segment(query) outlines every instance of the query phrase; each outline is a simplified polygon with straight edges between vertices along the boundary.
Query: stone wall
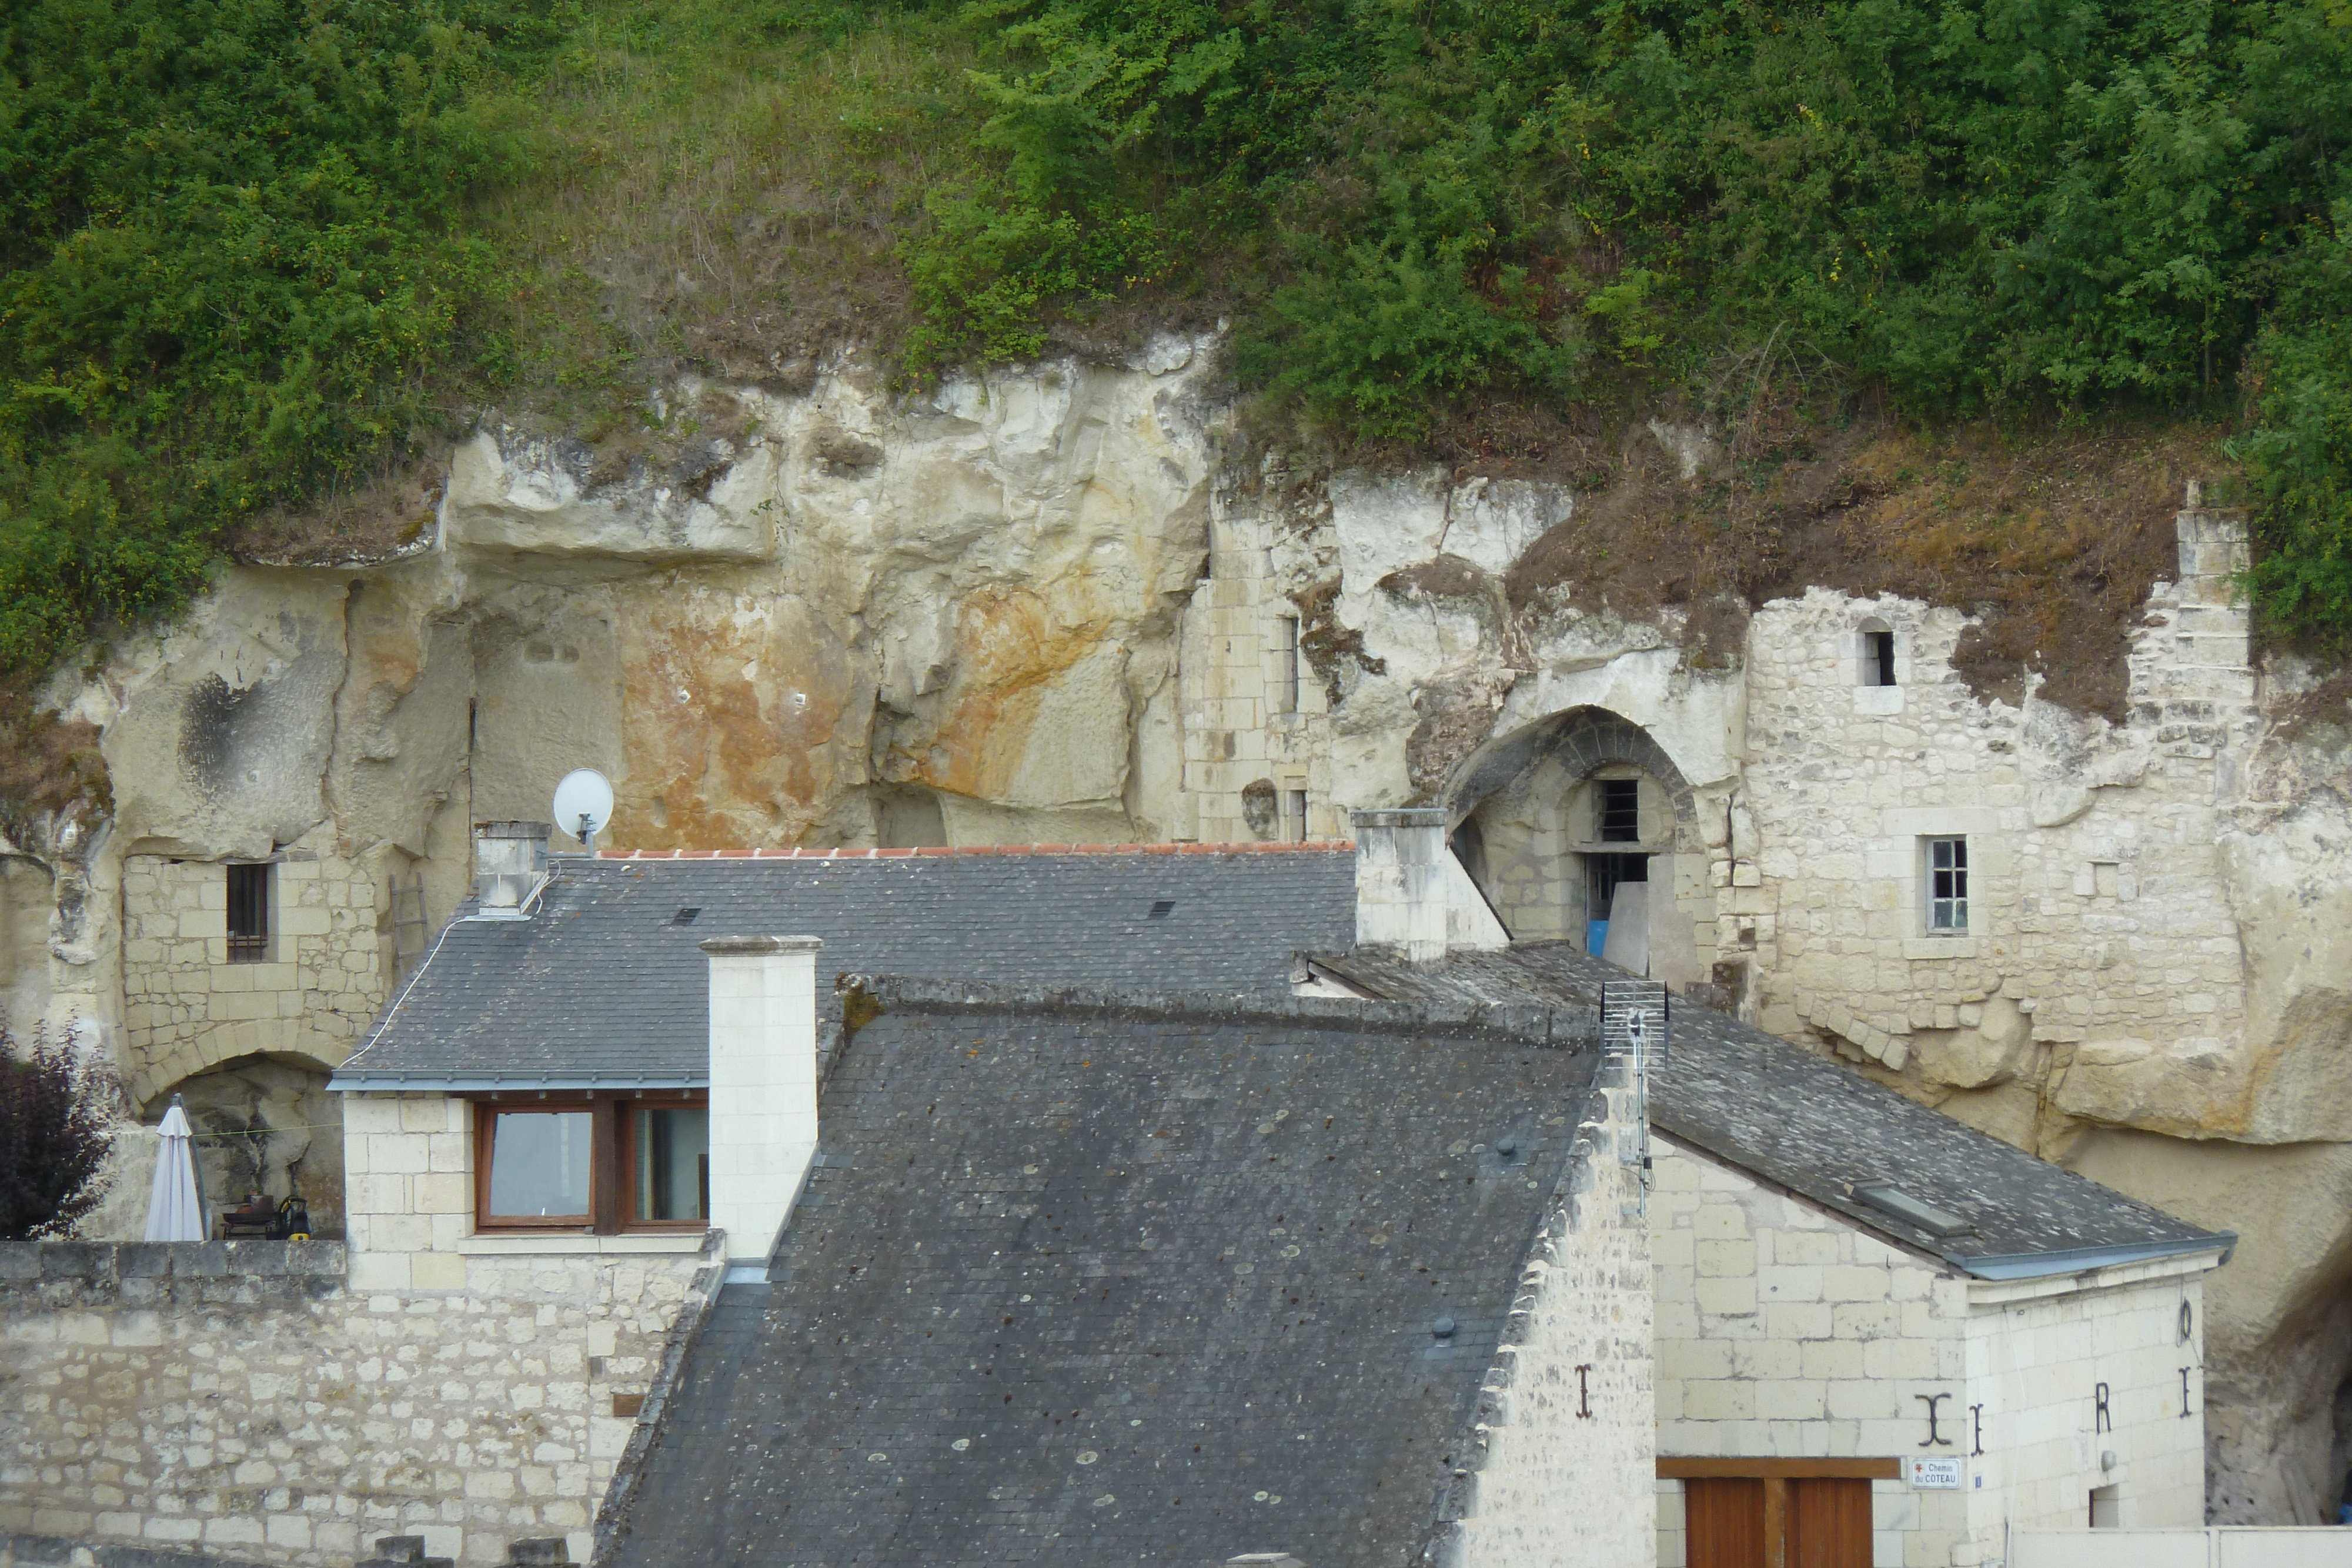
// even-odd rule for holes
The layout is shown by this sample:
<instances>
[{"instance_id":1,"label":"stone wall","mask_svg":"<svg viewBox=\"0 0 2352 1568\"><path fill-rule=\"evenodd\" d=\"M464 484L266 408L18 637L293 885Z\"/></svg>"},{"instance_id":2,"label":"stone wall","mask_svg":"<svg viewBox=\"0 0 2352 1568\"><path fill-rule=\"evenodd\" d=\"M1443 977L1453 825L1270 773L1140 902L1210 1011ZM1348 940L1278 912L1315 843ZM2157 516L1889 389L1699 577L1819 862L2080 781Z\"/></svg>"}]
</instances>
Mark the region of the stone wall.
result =
<instances>
[{"instance_id":1,"label":"stone wall","mask_svg":"<svg viewBox=\"0 0 2352 1568\"><path fill-rule=\"evenodd\" d=\"M2236 922L2220 862L2228 821L2222 762L2255 727L2242 610L2229 607L2219 578L2199 575L2155 599L2133 659L2134 721L2118 730L2029 702L2021 708L1981 702L1953 669L1967 617L1890 599L1864 602L1821 591L1761 610L1750 632L1750 753L1740 797L1756 827L1755 885L1731 890L1733 914L1756 922L1759 1021L1787 1036L1808 1032L1900 1071L1916 1052L1927 1079L1962 1090L1996 1090L2026 1076L2036 1046L2067 1046L2076 1065L2057 1089L2060 1106L2108 1120L2153 1115L2192 1124L2204 1108L2190 1103L2130 1104L2134 1079L2179 1081L2195 1062L2219 1067L2243 1037L2245 1000ZM1927 929L1922 840L1964 834L1971 861L1968 932L1948 936ZM1859 685L1854 648L1865 617L1893 628L1904 685ZM2032 1090L1989 1097L1973 1116L2018 1142L2031 1142ZM2182 519L2185 556L2218 522L2192 513ZM2236 633L2175 634L2186 616L2200 627L2236 626ZM2201 663L2235 652L2236 664Z\"/></svg>"},{"instance_id":2,"label":"stone wall","mask_svg":"<svg viewBox=\"0 0 2352 1568\"><path fill-rule=\"evenodd\" d=\"M1172 837L1208 842L1243 842L1285 836L1284 809L1296 790L1307 795L1307 839L1344 838L1353 801L1334 799L1328 740L1317 722L1328 713L1328 696L1312 659L1301 652L1294 702L1288 653L1301 636L1302 607L1286 595L1296 573L1276 574L1273 525L1259 512L1219 507L1212 515L1207 570L1184 610L1181 644L1178 716L1181 752Z\"/></svg>"},{"instance_id":3,"label":"stone wall","mask_svg":"<svg viewBox=\"0 0 2352 1568\"><path fill-rule=\"evenodd\" d=\"M1647 1568L1656 1518L1652 1476L1655 1416L1648 1233L1639 1212L1639 1168L1642 1108L1622 1082L1591 1096L1564 1181L1568 1189L1540 1234L1480 1405L1477 1454L1459 1473L1444 1562L1476 1568ZM1563 1529L1562 1500L1573 1499L1574 1526Z\"/></svg>"},{"instance_id":4,"label":"stone wall","mask_svg":"<svg viewBox=\"0 0 2352 1568\"><path fill-rule=\"evenodd\" d=\"M334 852L331 833L315 834L327 847L279 851L270 858L269 941L263 961L231 963L227 955L226 862L134 854L124 862L121 894L124 977L123 1036L131 1097L141 1105L184 1079L239 1057L265 1054L298 1057L331 1068L348 1056L387 997L390 964L383 895L368 869Z\"/></svg>"},{"instance_id":5,"label":"stone wall","mask_svg":"<svg viewBox=\"0 0 2352 1568\"><path fill-rule=\"evenodd\" d=\"M2202 1523L2201 1274L2211 1260L2134 1266L2004 1284L1968 1280L1937 1260L1902 1249L1668 1138L1657 1139L1651 1210L1658 1300L1658 1453L1690 1458L1953 1458L1962 1461L1962 1490L1914 1490L1902 1481L1874 1482L1874 1562L1885 1568L1997 1562L2005 1528L2080 1523L2092 1488L2117 1486L2124 1523L2151 1527ZM1659 1568L1685 1563L1677 1482L1663 1482ZM2191 1365L2190 1406L2184 1416L2180 1366ZM2190 1312L2190 1338L2178 1338L2183 1302ZM2107 1391L2107 1416L2096 1409L2100 1385Z\"/></svg>"},{"instance_id":6,"label":"stone wall","mask_svg":"<svg viewBox=\"0 0 2352 1568\"><path fill-rule=\"evenodd\" d=\"M433 1553L479 1564L503 1562L511 1539L563 1535L584 1563L598 1505L635 1423L614 1414L615 1396L644 1396L695 1288L701 1258L525 1257L478 1260L464 1289L393 1291L346 1285L341 1244L241 1242L163 1245L0 1244L0 1377L12 1392L0 1428L0 1531L78 1539L95 1548L137 1545L194 1551L294 1568L343 1568L378 1534L424 1534Z\"/></svg>"}]
</instances>

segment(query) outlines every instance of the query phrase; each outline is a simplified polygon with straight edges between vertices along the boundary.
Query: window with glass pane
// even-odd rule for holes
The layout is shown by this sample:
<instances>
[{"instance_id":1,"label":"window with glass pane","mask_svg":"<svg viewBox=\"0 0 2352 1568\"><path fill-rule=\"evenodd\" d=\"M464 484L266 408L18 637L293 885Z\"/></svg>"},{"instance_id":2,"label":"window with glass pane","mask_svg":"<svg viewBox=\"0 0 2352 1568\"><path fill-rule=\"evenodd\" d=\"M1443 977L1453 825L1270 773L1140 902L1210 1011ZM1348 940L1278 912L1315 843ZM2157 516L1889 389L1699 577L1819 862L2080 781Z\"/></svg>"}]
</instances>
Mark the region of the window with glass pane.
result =
<instances>
[{"instance_id":1,"label":"window with glass pane","mask_svg":"<svg viewBox=\"0 0 2352 1568\"><path fill-rule=\"evenodd\" d=\"M514 1112L496 1111L490 1145L487 1216L497 1219L541 1219L586 1222L591 1212L592 1117L588 1111Z\"/></svg>"},{"instance_id":2,"label":"window with glass pane","mask_svg":"<svg viewBox=\"0 0 2352 1568\"><path fill-rule=\"evenodd\" d=\"M1968 930L1969 875L1967 841L1964 837L1929 839L1928 842L1928 928L1931 933L1958 933Z\"/></svg>"},{"instance_id":3,"label":"window with glass pane","mask_svg":"<svg viewBox=\"0 0 2352 1568\"><path fill-rule=\"evenodd\" d=\"M633 1136L635 1163L635 1218L642 1221L704 1221L709 1218L708 1109L636 1109Z\"/></svg>"}]
</instances>

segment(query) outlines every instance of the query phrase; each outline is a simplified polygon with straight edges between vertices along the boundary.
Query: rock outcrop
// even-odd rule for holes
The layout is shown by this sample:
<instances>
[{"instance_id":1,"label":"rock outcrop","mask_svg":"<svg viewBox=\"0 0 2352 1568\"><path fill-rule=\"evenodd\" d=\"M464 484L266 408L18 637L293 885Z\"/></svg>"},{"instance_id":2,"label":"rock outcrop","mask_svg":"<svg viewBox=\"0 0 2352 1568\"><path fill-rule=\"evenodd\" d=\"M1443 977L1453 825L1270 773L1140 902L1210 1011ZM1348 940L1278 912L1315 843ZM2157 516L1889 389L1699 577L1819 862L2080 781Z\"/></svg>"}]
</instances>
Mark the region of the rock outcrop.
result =
<instances>
[{"instance_id":1,"label":"rock outcrop","mask_svg":"<svg viewBox=\"0 0 2352 1568\"><path fill-rule=\"evenodd\" d=\"M545 817L554 779L589 765L615 782L610 847L845 846L1340 836L1350 807L1445 804L1463 862L1515 935L1582 939L1630 854L1651 876L1642 940L1651 969L2010 1139L2244 1239L2210 1289L2215 1508L2221 1518L2316 1521L2327 1499L2352 1332L2352 751L2342 727L2296 720L2313 683L2284 666L2256 674L2227 583L2242 544L2228 519L2184 512L2179 581L2160 586L2130 654L2133 711L2123 723L1978 696L1952 669L1970 617L1958 609L1835 593L1622 618L1511 575L1546 537L1586 525L1563 488L1436 472L1325 474L1233 459L1206 342L1166 340L1128 365L1043 364L896 398L852 364L793 394L689 382L663 391L651 439L625 448L488 420L453 452L434 537L379 561L231 566L189 615L56 685L54 706L100 731L113 800L19 818L0 852L0 999L120 1059L151 1119L167 1089L208 1074L204 1104L278 1127L351 1045L467 886L471 823ZM232 975L209 870L224 861L277 865L277 947ZM1919 846L1939 834L1969 841L1977 924L1940 936L1919 927ZM1612 777L1639 781L1631 840L1600 841L1593 789ZM1712 462L1706 442L1660 429L1677 465ZM1864 671L1864 637L1885 635L1895 685ZM262 1142L279 1169L311 1156Z\"/></svg>"}]
</instances>

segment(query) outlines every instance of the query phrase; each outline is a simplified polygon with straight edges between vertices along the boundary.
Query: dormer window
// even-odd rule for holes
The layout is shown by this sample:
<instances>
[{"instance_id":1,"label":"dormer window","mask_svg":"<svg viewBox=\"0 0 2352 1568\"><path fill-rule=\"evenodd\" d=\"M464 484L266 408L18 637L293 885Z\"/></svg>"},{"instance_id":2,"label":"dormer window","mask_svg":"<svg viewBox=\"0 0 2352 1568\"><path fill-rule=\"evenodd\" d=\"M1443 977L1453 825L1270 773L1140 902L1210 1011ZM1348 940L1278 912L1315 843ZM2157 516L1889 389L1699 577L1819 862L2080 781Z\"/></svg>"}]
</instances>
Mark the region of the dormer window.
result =
<instances>
[{"instance_id":1,"label":"dormer window","mask_svg":"<svg viewBox=\"0 0 2352 1568\"><path fill-rule=\"evenodd\" d=\"M490 1097L476 1105L476 1224L478 1229L587 1229L600 1233L700 1228L708 1223L709 1209L709 1112L705 1090Z\"/></svg>"}]
</instances>

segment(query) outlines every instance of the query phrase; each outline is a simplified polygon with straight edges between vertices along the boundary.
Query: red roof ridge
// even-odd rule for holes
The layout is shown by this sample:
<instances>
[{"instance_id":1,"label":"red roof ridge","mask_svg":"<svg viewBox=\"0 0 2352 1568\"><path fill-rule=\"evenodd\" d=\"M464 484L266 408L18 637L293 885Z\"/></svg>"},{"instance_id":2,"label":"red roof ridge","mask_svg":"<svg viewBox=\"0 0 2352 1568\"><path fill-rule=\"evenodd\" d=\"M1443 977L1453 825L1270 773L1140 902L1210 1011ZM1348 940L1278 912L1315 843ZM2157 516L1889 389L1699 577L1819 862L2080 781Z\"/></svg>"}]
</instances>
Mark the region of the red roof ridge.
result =
<instances>
[{"instance_id":1,"label":"red roof ridge","mask_svg":"<svg viewBox=\"0 0 2352 1568\"><path fill-rule=\"evenodd\" d=\"M684 860L711 861L810 859L839 860L970 855L1123 855L1353 852L1353 840L1323 840L1229 842L1149 842L1102 844L1054 843L933 846L900 848L836 848L767 847L712 849L598 850L595 858L601 861Z\"/></svg>"}]
</instances>

